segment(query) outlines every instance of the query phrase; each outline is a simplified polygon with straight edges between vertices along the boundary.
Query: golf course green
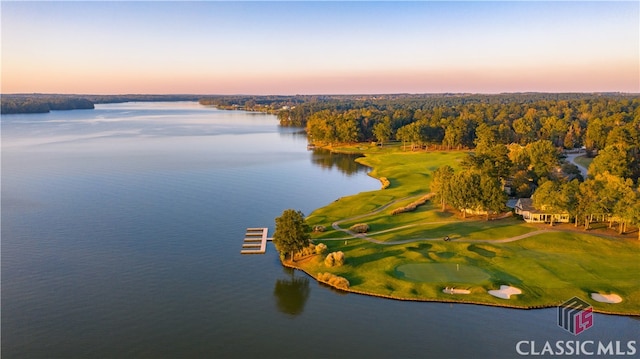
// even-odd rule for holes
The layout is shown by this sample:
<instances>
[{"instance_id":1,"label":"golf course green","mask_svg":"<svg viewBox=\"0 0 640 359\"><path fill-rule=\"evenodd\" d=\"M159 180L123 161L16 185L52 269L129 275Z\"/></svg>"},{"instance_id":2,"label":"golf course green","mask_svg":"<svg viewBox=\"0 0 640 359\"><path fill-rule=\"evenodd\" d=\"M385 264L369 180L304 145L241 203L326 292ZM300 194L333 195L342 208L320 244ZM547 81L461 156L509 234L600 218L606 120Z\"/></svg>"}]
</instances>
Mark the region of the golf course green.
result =
<instances>
[{"instance_id":1,"label":"golf course green","mask_svg":"<svg viewBox=\"0 0 640 359\"><path fill-rule=\"evenodd\" d=\"M449 263L408 263L396 267L397 277L422 282L452 284L458 284L479 283L489 279L490 275L486 273L480 268L472 266Z\"/></svg>"}]
</instances>

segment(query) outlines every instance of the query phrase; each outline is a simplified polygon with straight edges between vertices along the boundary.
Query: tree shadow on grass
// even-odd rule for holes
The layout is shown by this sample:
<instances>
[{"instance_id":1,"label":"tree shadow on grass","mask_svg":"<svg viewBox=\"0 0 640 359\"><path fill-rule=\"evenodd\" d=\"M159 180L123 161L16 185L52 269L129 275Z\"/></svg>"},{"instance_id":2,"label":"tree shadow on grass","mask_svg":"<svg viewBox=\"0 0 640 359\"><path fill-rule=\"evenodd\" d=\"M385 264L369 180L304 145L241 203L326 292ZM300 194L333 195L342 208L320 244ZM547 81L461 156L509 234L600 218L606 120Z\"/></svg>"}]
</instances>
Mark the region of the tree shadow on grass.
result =
<instances>
[{"instance_id":1,"label":"tree shadow on grass","mask_svg":"<svg viewBox=\"0 0 640 359\"><path fill-rule=\"evenodd\" d=\"M493 258L496 256L496 252L483 248L475 244L472 244L467 247L468 250L475 253L487 258Z\"/></svg>"},{"instance_id":2,"label":"tree shadow on grass","mask_svg":"<svg viewBox=\"0 0 640 359\"><path fill-rule=\"evenodd\" d=\"M427 259L431 259L430 255L428 254L430 253L429 249L433 247L433 245L429 243L421 243L417 246L407 247L407 250L413 252L417 253L421 255L425 258Z\"/></svg>"},{"instance_id":3,"label":"tree shadow on grass","mask_svg":"<svg viewBox=\"0 0 640 359\"><path fill-rule=\"evenodd\" d=\"M440 258L448 259L453 257L457 254L455 252L451 252L447 251L445 252L436 252L435 254Z\"/></svg>"},{"instance_id":4,"label":"tree shadow on grass","mask_svg":"<svg viewBox=\"0 0 640 359\"><path fill-rule=\"evenodd\" d=\"M362 284L364 282L364 278L361 276L352 275L346 274L342 274L341 276L347 279L349 282L350 287Z\"/></svg>"},{"instance_id":5,"label":"tree shadow on grass","mask_svg":"<svg viewBox=\"0 0 640 359\"><path fill-rule=\"evenodd\" d=\"M605 294L614 293L619 294L621 293L620 289L614 286L604 283L600 285L598 285L598 289L593 289L594 286L586 287L580 287L581 291L582 290L590 296L593 293L600 293Z\"/></svg>"},{"instance_id":6,"label":"tree shadow on grass","mask_svg":"<svg viewBox=\"0 0 640 359\"><path fill-rule=\"evenodd\" d=\"M490 280L493 284L498 285L508 284L517 285L522 285L523 283L521 279L502 271L492 271L490 272L491 276Z\"/></svg>"},{"instance_id":7,"label":"tree shadow on grass","mask_svg":"<svg viewBox=\"0 0 640 359\"><path fill-rule=\"evenodd\" d=\"M501 285L506 284L519 285L524 283L521 279L503 271L498 270L491 266L487 266L489 262L484 259L477 259L468 257L464 257L464 258L468 265L480 268L484 268L484 271L490 275L489 281L495 285Z\"/></svg>"},{"instance_id":8,"label":"tree shadow on grass","mask_svg":"<svg viewBox=\"0 0 640 359\"><path fill-rule=\"evenodd\" d=\"M389 251L387 250L356 257L347 258L348 264L355 266L366 263L368 263L383 259L389 257L394 257L399 255L404 252L401 250L393 250Z\"/></svg>"},{"instance_id":9,"label":"tree shadow on grass","mask_svg":"<svg viewBox=\"0 0 640 359\"><path fill-rule=\"evenodd\" d=\"M445 212L437 211L435 213L438 218L450 218L454 216L454 213L448 212L449 211Z\"/></svg>"},{"instance_id":10,"label":"tree shadow on grass","mask_svg":"<svg viewBox=\"0 0 640 359\"><path fill-rule=\"evenodd\" d=\"M468 224L473 222L467 222L462 225L458 222L452 222L432 227L428 229L425 233L428 237L435 238L444 238L445 236L449 236L451 240L459 239L467 237L477 229L472 226Z\"/></svg>"}]
</instances>

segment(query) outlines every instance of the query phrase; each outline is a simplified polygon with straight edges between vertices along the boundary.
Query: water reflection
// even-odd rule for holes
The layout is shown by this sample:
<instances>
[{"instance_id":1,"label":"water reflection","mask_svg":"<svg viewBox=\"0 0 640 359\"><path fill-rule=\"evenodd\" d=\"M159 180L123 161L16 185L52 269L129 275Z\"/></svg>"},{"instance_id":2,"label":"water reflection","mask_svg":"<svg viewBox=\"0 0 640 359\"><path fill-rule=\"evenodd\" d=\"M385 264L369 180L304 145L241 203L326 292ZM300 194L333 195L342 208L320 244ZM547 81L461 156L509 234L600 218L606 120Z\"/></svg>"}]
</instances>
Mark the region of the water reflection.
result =
<instances>
[{"instance_id":1,"label":"water reflection","mask_svg":"<svg viewBox=\"0 0 640 359\"><path fill-rule=\"evenodd\" d=\"M317 149L312 152L311 159L313 163L327 169L337 169L348 176L350 176L360 172L367 172L368 168L355 162L355 158L361 157L360 155L332 153L331 151L321 149Z\"/></svg>"},{"instance_id":2,"label":"water reflection","mask_svg":"<svg viewBox=\"0 0 640 359\"><path fill-rule=\"evenodd\" d=\"M285 272L291 276L286 279L278 279L275 284L274 291L277 307L280 312L294 316L300 315L304 311L304 307L310 294L309 281L308 276L298 277L295 276L295 270L288 268L284 268Z\"/></svg>"},{"instance_id":3,"label":"water reflection","mask_svg":"<svg viewBox=\"0 0 640 359\"><path fill-rule=\"evenodd\" d=\"M303 140L308 142L308 139L306 131L302 128L288 127L279 127L281 126L277 127L277 132L279 133L280 137L291 137L297 139Z\"/></svg>"}]
</instances>

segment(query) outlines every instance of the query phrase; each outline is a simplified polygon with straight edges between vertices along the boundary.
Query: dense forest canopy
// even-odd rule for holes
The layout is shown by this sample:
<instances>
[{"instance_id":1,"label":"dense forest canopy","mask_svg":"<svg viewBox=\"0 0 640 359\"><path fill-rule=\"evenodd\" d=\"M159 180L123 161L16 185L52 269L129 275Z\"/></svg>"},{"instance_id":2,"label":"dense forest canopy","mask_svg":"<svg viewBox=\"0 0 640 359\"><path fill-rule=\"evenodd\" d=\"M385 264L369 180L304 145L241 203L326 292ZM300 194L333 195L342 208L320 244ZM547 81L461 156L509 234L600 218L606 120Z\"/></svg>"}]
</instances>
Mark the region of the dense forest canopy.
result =
<instances>
[{"instance_id":1,"label":"dense forest canopy","mask_svg":"<svg viewBox=\"0 0 640 359\"><path fill-rule=\"evenodd\" d=\"M381 141L373 130L376 125L381 124L391 129L390 139L413 141L415 145L440 144L450 147L475 147L478 143L484 145L495 143L517 143L524 144L539 139L548 139L560 147L571 148L585 146L591 149L603 149L606 145L608 132L615 129L615 136L635 136L633 129L624 126L638 121L640 97L627 95L558 94L508 94L510 95L425 96L374 99L331 99L322 101L310 100L292 108L280 110L278 116L283 126L304 126L315 140L323 143L363 141ZM350 121L355 124L357 132L355 139L345 133L324 131L325 124L331 126L342 121Z\"/></svg>"},{"instance_id":2,"label":"dense forest canopy","mask_svg":"<svg viewBox=\"0 0 640 359\"><path fill-rule=\"evenodd\" d=\"M640 96L617 94L507 94L503 95L478 95L404 96L360 99L356 98L330 99L324 101L310 100L297 106L282 110L277 114L283 126L304 125L311 141L317 144L331 144L375 141L381 144L393 140L400 141L411 150L428 148L449 149L474 149L479 161L501 147L508 146L508 153L513 156L520 152L528 155L513 159L521 168L531 167L543 148L571 149L584 148L591 157L599 153L592 166L592 173L608 172L637 180L640 174ZM546 170L540 170L535 175L540 178ZM517 149L524 148L524 152Z\"/></svg>"}]
</instances>

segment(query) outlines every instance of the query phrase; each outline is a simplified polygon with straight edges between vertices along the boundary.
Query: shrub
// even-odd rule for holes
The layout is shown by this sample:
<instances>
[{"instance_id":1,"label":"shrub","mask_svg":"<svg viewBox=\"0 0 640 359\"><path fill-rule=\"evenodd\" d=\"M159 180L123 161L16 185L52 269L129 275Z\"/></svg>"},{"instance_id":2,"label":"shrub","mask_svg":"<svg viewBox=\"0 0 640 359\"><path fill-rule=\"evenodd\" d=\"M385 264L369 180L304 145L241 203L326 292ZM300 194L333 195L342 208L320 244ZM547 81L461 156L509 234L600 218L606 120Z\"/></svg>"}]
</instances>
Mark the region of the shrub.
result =
<instances>
[{"instance_id":1,"label":"shrub","mask_svg":"<svg viewBox=\"0 0 640 359\"><path fill-rule=\"evenodd\" d=\"M330 253L325 259L324 261L325 265L329 267L333 267L335 262L332 253Z\"/></svg>"},{"instance_id":2,"label":"shrub","mask_svg":"<svg viewBox=\"0 0 640 359\"><path fill-rule=\"evenodd\" d=\"M317 225L313 227L313 232L324 232L326 230L325 226L319 225Z\"/></svg>"},{"instance_id":3,"label":"shrub","mask_svg":"<svg viewBox=\"0 0 640 359\"><path fill-rule=\"evenodd\" d=\"M330 266L328 267L340 266L344 264L344 254L341 252L333 252L328 255L325 259L325 265Z\"/></svg>"},{"instance_id":4,"label":"shrub","mask_svg":"<svg viewBox=\"0 0 640 359\"><path fill-rule=\"evenodd\" d=\"M321 254L327 247L323 244L319 244L317 247L315 244L311 243L308 246L300 250L295 256L299 258L300 258L316 254ZM317 252L319 251L318 246L321 246L320 251L322 252Z\"/></svg>"},{"instance_id":5,"label":"shrub","mask_svg":"<svg viewBox=\"0 0 640 359\"><path fill-rule=\"evenodd\" d=\"M411 203L404 207L397 208L391 211L391 215L395 215L406 212L410 212L416 210L419 206L423 205L430 199L434 196L433 192L428 194Z\"/></svg>"},{"instance_id":6,"label":"shrub","mask_svg":"<svg viewBox=\"0 0 640 359\"><path fill-rule=\"evenodd\" d=\"M328 273L319 273L317 277L318 281L323 282L337 288L344 289L348 289L350 285L349 281L346 278L335 275L327 272Z\"/></svg>"},{"instance_id":7,"label":"shrub","mask_svg":"<svg viewBox=\"0 0 640 359\"><path fill-rule=\"evenodd\" d=\"M312 254L315 253L315 246L314 244L310 244L310 245L304 248L300 251L300 255L303 256L307 256Z\"/></svg>"},{"instance_id":8,"label":"shrub","mask_svg":"<svg viewBox=\"0 0 640 359\"><path fill-rule=\"evenodd\" d=\"M358 233L364 233L368 232L369 228L369 226L365 223L360 223L354 225L349 228L350 231Z\"/></svg>"},{"instance_id":9,"label":"shrub","mask_svg":"<svg viewBox=\"0 0 640 359\"><path fill-rule=\"evenodd\" d=\"M320 254L324 253L327 249L327 246L323 243L321 243L315 246L315 250L316 254Z\"/></svg>"},{"instance_id":10,"label":"shrub","mask_svg":"<svg viewBox=\"0 0 640 359\"><path fill-rule=\"evenodd\" d=\"M385 177L380 177L380 181L382 185L382 189L385 189L389 187L390 185L390 181Z\"/></svg>"},{"instance_id":11,"label":"shrub","mask_svg":"<svg viewBox=\"0 0 640 359\"><path fill-rule=\"evenodd\" d=\"M340 251L336 252L333 252L326 256L325 261L324 261L327 266L331 267L338 266L342 266L344 263L344 253Z\"/></svg>"}]
</instances>

